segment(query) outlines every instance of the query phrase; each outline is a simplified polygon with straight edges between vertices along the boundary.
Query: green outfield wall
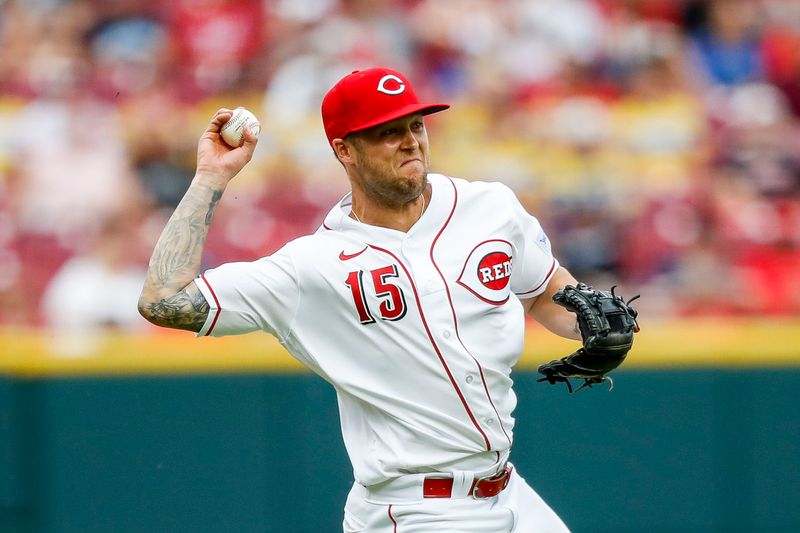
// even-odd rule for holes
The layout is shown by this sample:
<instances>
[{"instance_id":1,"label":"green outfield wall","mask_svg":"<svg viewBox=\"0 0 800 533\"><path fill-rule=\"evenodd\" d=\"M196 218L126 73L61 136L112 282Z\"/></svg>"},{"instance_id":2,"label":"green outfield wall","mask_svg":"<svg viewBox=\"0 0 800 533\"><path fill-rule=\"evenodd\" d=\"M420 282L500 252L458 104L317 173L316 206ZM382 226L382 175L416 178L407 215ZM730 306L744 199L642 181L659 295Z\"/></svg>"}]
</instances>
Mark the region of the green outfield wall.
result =
<instances>
[{"instance_id":1,"label":"green outfield wall","mask_svg":"<svg viewBox=\"0 0 800 533\"><path fill-rule=\"evenodd\" d=\"M151 351L183 348L185 365L151 361L138 369L128 361L138 348L141 361L153 356L139 339L113 342L102 364L88 356L50 358L35 348L44 338L17 338L4 344L5 369L0 376L0 532L340 532L341 509L352 478L340 435L334 393L330 386L271 352L229 354L227 367L220 362L191 364L196 357L222 358L224 354L203 353L209 341L183 336L151 339ZM596 388L569 396L564 389L537 383L529 362L514 375L519 399L513 461L528 480L576 532L800 532L800 367L790 354L763 367L740 354L736 368L720 370L717 362L726 355L715 353L701 364L664 365L655 358L618 371L614 392ZM273 357L281 361L269 366L260 360ZM12 358L6 348L24 350Z\"/></svg>"}]
</instances>

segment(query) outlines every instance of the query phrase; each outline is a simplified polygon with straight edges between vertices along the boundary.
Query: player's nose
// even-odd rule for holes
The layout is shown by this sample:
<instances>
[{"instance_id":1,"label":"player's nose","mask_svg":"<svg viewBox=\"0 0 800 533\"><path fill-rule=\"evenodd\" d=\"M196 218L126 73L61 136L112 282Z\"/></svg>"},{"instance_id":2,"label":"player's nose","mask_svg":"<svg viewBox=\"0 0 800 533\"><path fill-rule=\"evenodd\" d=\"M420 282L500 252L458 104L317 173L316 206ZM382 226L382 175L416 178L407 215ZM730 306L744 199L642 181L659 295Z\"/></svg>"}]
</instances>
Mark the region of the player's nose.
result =
<instances>
[{"instance_id":1,"label":"player's nose","mask_svg":"<svg viewBox=\"0 0 800 533\"><path fill-rule=\"evenodd\" d=\"M411 150L416 150L420 146L420 142L415 132L410 128L406 128L400 145L402 149Z\"/></svg>"}]
</instances>

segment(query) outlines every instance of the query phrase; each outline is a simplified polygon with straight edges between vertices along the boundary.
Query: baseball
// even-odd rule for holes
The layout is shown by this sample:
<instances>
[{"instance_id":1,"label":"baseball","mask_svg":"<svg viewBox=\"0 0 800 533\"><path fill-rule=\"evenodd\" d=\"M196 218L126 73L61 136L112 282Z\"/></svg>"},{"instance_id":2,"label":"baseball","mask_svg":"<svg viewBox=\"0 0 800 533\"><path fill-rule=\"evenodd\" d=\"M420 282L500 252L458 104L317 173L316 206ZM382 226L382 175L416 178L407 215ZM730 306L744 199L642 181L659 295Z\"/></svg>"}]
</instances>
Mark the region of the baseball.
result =
<instances>
[{"instance_id":1,"label":"baseball","mask_svg":"<svg viewBox=\"0 0 800 533\"><path fill-rule=\"evenodd\" d=\"M243 107L239 107L234 110L232 117L221 127L220 134L223 140L230 146L235 148L241 146L243 142L243 134L244 128L248 128L257 138L261 128L258 120L254 114Z\"/></svg>"}]
</instances>

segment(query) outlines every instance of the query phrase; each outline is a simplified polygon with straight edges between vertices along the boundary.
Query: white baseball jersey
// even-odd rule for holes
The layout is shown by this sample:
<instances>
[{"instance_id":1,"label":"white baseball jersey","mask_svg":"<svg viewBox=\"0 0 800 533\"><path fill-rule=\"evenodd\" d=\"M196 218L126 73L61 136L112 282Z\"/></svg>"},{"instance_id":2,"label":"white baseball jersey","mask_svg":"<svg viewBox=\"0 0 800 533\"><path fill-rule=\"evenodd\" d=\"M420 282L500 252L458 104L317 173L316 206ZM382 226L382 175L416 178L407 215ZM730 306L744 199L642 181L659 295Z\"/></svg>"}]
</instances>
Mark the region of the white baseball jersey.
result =
<instances>
[{"instance_id":1,"label":"white baseball jersey","mask_svg":"<svg viewBox=\"0 0 800 533\"><path fill-rule=\"evenodd\" d=\"M261 330L274 334L293 356L336 387L343 437L358 482L367 486L405 474L456 469L487 470L507 457L513 437L515 399L510 374L524 343L524 314L520 300L541 294L558 266L548 239L537 220L526 212L510 189L499 183L471 182L430 173L432 193L428 208L408 233L364 224L350 218L350 195L333 207L318 232L292 241L271 256L249 263L230 263L207 271L195 281L212 308L199 335L229 335Z\"/></svg>"}]
</instances>

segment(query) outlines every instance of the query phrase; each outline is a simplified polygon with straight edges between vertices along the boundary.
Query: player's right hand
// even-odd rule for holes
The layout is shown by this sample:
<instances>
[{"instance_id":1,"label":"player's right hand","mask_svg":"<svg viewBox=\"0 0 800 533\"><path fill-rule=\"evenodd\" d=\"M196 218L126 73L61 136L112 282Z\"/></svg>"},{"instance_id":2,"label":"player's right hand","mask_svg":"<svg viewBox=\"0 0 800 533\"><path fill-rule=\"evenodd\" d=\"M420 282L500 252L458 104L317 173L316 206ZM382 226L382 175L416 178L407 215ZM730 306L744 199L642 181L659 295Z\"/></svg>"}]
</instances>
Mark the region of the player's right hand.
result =
<instances>
[{"instance_id":1,"label":"player's right hand","mask_svg":"<svg viewBox=\"0 0 800 533\"><path fill-rule=\"evenodd\" d=\"M243 132L244 140L242 146L235 148L230 147L221 137L220 130L233 114L233 109L221 108L213 116L207 128L198 141L197 165L196 172L197 176L215 181L222 185L227 184L252 158L258 139L246 127Z\"/></svg>"}]
</instances>

